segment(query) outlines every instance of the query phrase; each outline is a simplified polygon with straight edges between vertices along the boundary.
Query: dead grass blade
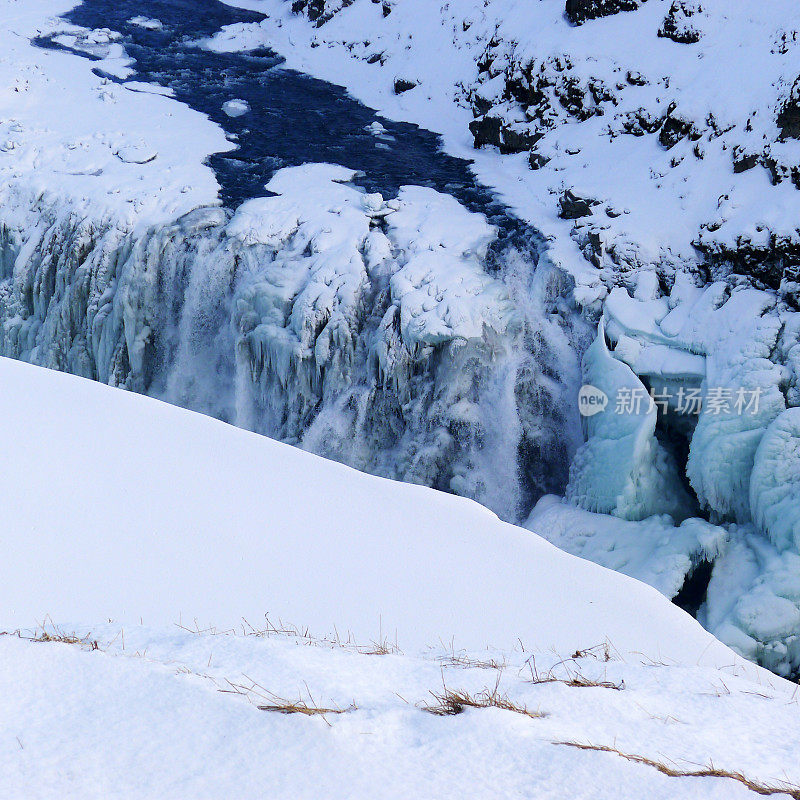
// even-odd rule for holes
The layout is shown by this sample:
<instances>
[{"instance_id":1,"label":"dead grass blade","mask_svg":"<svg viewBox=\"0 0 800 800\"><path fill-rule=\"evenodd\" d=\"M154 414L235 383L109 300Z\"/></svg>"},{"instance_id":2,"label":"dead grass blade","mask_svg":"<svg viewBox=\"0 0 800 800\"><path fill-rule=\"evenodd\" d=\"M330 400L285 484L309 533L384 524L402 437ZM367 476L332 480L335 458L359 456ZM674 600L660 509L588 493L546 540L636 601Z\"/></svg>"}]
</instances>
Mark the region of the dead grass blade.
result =
<instances>
[{"instance_id":1,"label":"dead grass blade","mask_svg":"<svg viewBox=\"0 0 800 800\"><path fill-rule=\"evenodd\" d=\"M308 716L324 716L328 714L334 714L338 715L352 712L356 710L356 706L352 705L346 708L329 708L310 705L301 700L295 701L289 701L276 699L274 703L256 705L259 710L285 714L300 714Z\"/></svg>"},{"instance_id":2,"label":"dead grass blade","mask_svg":"<svg viewBox=\"0 0 800 800\"><path fill-rule=\"evenodd\" d=\"M651 759L644 756L626 753L614 747L565 741L552 743L556 745L570 747L582 750L604 752L614 754L629 761L649 766L670 777L713 777L734 780L742 784L752 792L764 796L783 794L788 796L795 800L800 800L800 787L789 783L766 784L750 779L741 773L718 769L711 765L697 770L683 770L672 767L662 762Z\"/></svg>"},{"instance_id":3,"label":"dead grass blade","mask_svg":"<svg viewBox=\"0 0 800 800\"><path fill-rule=\"evenodd\" d=\"M545 673L540 673L536 666L535 656L531 656L526 662L531 674L529 682L537 685L541 684L560 683L566 686L576 688L602 688L621 691L625 688L624 682L616 683L607 680L593 679L584 676L577 669L574 673L567 667L567 662L583 656L578 653L571 659L566 659L559 662L552 668ZM554 673L558 667L563 667L567 677L559 677Z\"/></svg>"},{"instance_id":4,"label":"dead grass blade","mask_svg":"<svg viewBox=\"0 0 800 800\"><path fill-rule=\"evenodd\" d=\"M509 711L535 719L545 718L547 714L538 710L532 710L511 700L508 696L500 693L497 685L493 690L486 689L473 696L465 691L455 691L444 687L443 692L431 692L436 704L421 706L422 710L438 716L449 716L463 713L468 708L496 708Z\"/></svg>"},{"instance_id":5,"label":"dead grass blade","mask_svg":"<svg viewBox=\"0 0 800 800\"><path fill-rule=\"evenodd\" d=\"M53 625L52 631L48 631L43 624L40 629L30 635L24 635L18 630L13 632L5 631L0 632L0 636L13 636L26 641L48 643L60 643L80 646L88 650L100 650L97 640L91 638L91 634L81 637L77 636L75 633L67 634Z\"/></svg>"},{"instance_id":6,"label":"dead grass blade","mask_svg":"<svg viewBox=\"0 0 800 800\"><path fill-rule=\"evenodd\" d=\"M352 712L358 710L355 702L345 708L336 708L319 706L314 700L310 690L306 687L310 702L306 702L301 698L295 701L286 700L265 689L262 685L245 676L250 685L233 683L229 680L226 681L228 688L219 688L221 693L235 694L245 697L256 706L259 710L290 715L291 714L300 714L306 716L319 716L330 725L325 716L331 714L338 715Z\"/></svg>"}]
</instances>

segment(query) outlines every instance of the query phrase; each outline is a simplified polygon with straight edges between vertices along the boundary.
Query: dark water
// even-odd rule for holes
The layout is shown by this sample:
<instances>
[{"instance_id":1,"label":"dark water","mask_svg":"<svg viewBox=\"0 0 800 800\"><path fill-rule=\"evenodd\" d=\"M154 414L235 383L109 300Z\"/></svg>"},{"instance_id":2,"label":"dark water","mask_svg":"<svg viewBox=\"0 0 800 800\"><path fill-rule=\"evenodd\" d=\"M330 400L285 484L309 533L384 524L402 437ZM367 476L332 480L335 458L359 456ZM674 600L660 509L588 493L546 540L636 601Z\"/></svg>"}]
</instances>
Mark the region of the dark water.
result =
<instances>
[{"instance_id":1,"label":"dark water","mask_svg":"<svg viewBox=\"0 0 800 800\"><path fill-rule=\"evenodd\" d=\"M534 232L507 212L488 189L476 182L466 161L443 154L438 136L414 125L389 121L350 97L343 88L282 67L282 58L266 48L247 53L215 54L196 46L195 42L233 23L259 22L263 15L229 7L216 0L87 0L64 17L67 21L88 28L108 28L121 34L127 54L136 61L137 74L131 78L171 88L179 101L207 115L235 139L238 150L209 157L221 187L221 200L226 207L233 208L248 198L265 195L264 185L278 169L310 162L331 162L365 172L359 183L369 190L393 197L403 184L423 185L454 196L472 210L484 213L502 230L495 255L510 243L530 248L536 238ZM229 118L222 110L223 103L234 98L248 101L250 112L238 118ZM164 30L152 31L127 23L138 15L161 20ZM364 128L378 120L389 135L378 139ZM40 46L61 47L45 39L38 40Z\"/></svg>"}]
</instances>

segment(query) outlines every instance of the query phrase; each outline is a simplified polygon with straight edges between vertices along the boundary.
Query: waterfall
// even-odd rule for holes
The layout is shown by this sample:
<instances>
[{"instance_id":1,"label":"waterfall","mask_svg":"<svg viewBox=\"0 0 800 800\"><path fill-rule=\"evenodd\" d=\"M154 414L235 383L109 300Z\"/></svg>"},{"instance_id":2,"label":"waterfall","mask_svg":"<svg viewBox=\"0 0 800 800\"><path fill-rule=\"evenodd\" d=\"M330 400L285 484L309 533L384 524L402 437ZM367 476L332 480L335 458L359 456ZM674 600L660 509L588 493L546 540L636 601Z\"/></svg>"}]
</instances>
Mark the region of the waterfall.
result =
<instances>
[{"instance_id":1,"label":"waterfall","mask_svg":"<svg viewBox=\"0 0 800 800\"><path fill-rule=\"evenodd\" d=\"M562 274L539 262L538 244L499 243L497 229L480 214L468 210L454 198L423 187L404 187L394 200L359 188L354 171L330 165L308 165L279 171L267 187L273 195L248 201L234 214L219 208L200 208L169 225L145 231L119 230L112 220L81 220L62 207L35 202L7 217L0 236L0 322L0 354L73 373L172 402L387 477L424 484L479 500L507 519L520 520L543 492L564 490L570 458L581 438L573 397L580 376L575 342L581 321L568 301L570 286Z\"/></svg>"}]
</instances>

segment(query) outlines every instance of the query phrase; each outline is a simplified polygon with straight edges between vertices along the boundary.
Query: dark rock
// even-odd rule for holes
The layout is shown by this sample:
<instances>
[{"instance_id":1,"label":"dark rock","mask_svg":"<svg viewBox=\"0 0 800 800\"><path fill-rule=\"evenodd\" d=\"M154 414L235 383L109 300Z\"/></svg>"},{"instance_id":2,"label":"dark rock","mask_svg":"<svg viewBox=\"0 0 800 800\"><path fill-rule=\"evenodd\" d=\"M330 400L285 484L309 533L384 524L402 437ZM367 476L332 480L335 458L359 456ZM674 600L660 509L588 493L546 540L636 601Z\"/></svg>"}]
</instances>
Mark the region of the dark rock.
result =
<instances>
[{"instance_id":1,"label":"dark rock","mask_svg":"<svg viewBox=\"0 0 800 800\"><path fill-rule=\"evenodd\" d=\"M483 116L491 109L493 104L485 98L473 93L471 101L473 112L476 116Z\"/></svg>"},{"instance_id":2,"label":"dark rock","mask_svg":"<svg viewBox=\"0 0 800 800\"><path fill-rule=\"evenodd\" d=\"M644 0L567 0L565 9L567 18L574 24L578 25L589 20L616 14L623 11L632 11L638 9Z\"/></svg>"},{"instance_id":3,"label":"dark rock","mask_svg":"<svg viewBox=\"0 0 800 800\"><path fill-rule=\"evenodd\" d=\"M663 118L653 115L643 108L637 110L628 112L625 117L622 123L622 128L625 133L636 136L640 136L653 133L659 129L664 122Z\"/></svg>"},{"instance_id":4,"label":"dark rock","mask_svg":"<svg viewBox=\"0 0 800 800\"><path fill-rule=\"evenodd\" d=\"M737 146L733 152L733 170L736 175L749 170L760 164L760 155L756 153L747 153Z\"/></svg>"},{"instance_id":5,"label":"dark rock","mask_svg":"<svg viewBox=\"0 0 800 800\"><path fill-rule=\"evenodd\" d=\"M561 85L555 87L555 93L565 110L579 121L585 121L595 115L596 111L594 105L589 99L580 82L577 77L570 77L565 79Z\"/></svg>"},{"instance_id":6,"label":"dark rock","mask_svg":"<svg viewBox=\"0 0 800 800\"><path fill-rule=\"evenodd\" d=\"M798 78L794 84L789 98L784 105L778 116L777 123L781 131L780 136L780 140L786 140L787 138L800 139L800 78Z\"/></svg>"},{"instance_id":7,"label":"dark rock","mask_svg":"<svg viewBox=\"0 0 800 800\"><path fill-rule=\"evenodd\" d=\"M559 217L566 220L578 219L591 215L594 206L599 205L599 201L592 198L585 198L578 195L568 189L563 194L559 200Z\"/></svg>"},{"instance_id":8,"label":"dark rock","mask_svg":"<svg viewBox=\"0 0 800 800\"><path fill-rule=\"evenodd\" d=\"M628 71L626 77L627 82L632 85L639 86L643 86L648 85L649 82L647 80L642 74L638 72Z\"/></svg>"},{"instance_id":9,"label":"dark rock","mask_svg":"<svg viewBox=\"0 0 800 800\"><path fill-rule=\"evenodd\" d=\"M666 149L670 149L687 136L691 139L696 140L700 138L700 134L695 130L692 121L673 115L674 108L667 115L661 127L659 135L659 141Z\"/></svg>"},{"instance_id":10,"label":"dark rock","mask_svg":"<svg viewBox=\"0 0 800 800\"><path fill-rule=\"evenodd\" d=\"M542 136L540 132L521 131L510 128L503 127L501 134L502 140L500 147L501 152L506 153L519 153L531 150Z\"/></svg>"},{"instance_id":11,"label":"dark rock","mask_svg":"<svg viewBox=\"0 0 800 800\"><path fill-rule=\"evenodd\" d=\"M537 170L545 166L549 162L549 158L538 153L534 150L532 150L529 155L529 163L532 170Z\"/></svg>"},{"instance_id":12,"label":"dark rock","mask_svg":"<svg viewBox=\"0 0 800 800\"><path fill-rule=\"evenodd\" d=\"M305 12L306 16L313 22L318 21L325 11L325 0L295 0L292 5L292 12L299 13Z\"/></svg>"},{"instance_id":13,"label":"dark rock","mask_svg":"<svg viewBox=\"0 0 800 800\"><path fill-rule=\"evenodd\" d=\"M495 116L487 115L474 120L468 125L473 136L475 149L487 145L498 147L502 153L507 154L524 152L530 150L543 135L537 130L522 130L509 126L501 119Z\"/></svg>"},{"instance_id":14,"label":"dark rock","mask_svg":"<svg viewBox=\"0 0 800 800\"><path fill-rule=\"evenodd\" d=\"M678 43L689 44L698 42L702 36L702 32L692 25L690 20L693 16L702 12L702 7L697 3L690 0L674 0L658 32L658 37L667 38Z\"/></svg>"},{"instance_id":15,"label":"dark rock","mask_svg":"<svg viewBox=\"0 0 800 800\"><path fill-rule=\"evenodd\" d=\"M478 148L485 145L492 145L500 148L502 141L501 135L502 131L502 122L499 118L490 116L486 116L473 120L469 125L470 131L474 138L474 147Z\"/></svg>"},{"instance_id":16,"label":"dark rock","mask_svg":"<svg viewBox=\"0 0 800 800\"><path fill-rule=\"evenodd\" d=\"M417 82L401 78L397 78L394 82L394 93L398 95L408 91L414 88L418 85Z\"/></svg>"},{"instance_id":17,"label":"dark rock","mask_svg":"<svg viewBox=\"0 0 800 800\"><path fill-rule=\"evenodd\" d=\"M339 8L335 10L328 10L326 7L326 0L295 0L292 4L292 11L295 13L305 13L309 20L315 23L318 28L330 20L337 12L351 5L355 0L344 0Z\"/></svg>"},{"instance_id":18,"label":"dark rock","mask_svg":"<svg viewBox=\"0 0 800 800\"><path fill-rule=\"evenodd\" d=\"M749 239L742 237L731 247L714 245L709 247L701 241L694 242L694 246L704 255L713 280L723 279L729 275L738 275L746 277L756 287L778 290L784 282L794 282L800 271L800 242L770 233L767 243L754 243ZM712 226L704 226L710 230Z\"/></svg>"}]
</instances>

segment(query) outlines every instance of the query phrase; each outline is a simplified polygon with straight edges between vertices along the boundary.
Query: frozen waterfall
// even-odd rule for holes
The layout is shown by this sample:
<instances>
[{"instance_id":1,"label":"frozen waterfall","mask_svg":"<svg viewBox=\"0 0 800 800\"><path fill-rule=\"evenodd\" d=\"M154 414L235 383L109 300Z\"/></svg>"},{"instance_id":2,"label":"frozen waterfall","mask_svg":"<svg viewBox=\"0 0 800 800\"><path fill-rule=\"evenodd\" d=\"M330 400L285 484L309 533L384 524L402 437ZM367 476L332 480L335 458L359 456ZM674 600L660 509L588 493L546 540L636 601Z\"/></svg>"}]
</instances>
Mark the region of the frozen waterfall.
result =
<instances>
[{"instance_id":1,"label":"frozen waterfall","mask_svg":"<svg viewBox=\"0 0 800 800\"><path fill-rule=\"evenodd\" d=\"M121 231L112 223L77 219L65 210L36 201L5 214L0 243L0 353L168 400L380 475L423 484L477 499L507 519L521 519L542 493L564 490L569 462L581 439L574 398L581 375L575 340L586 332L568 300L570 287L561 273L536 263L537 251L505 247L498 272L487 269L487 251L498 235L495 227L451 197L424 187L403 187L395 200L368 193L353 183L357 173L344 167L314 164L280 170L266 187L272 195L247 201L233 215L219 208L199 208L170 225L146 231Z\"/></svg>"}]
</instances>

